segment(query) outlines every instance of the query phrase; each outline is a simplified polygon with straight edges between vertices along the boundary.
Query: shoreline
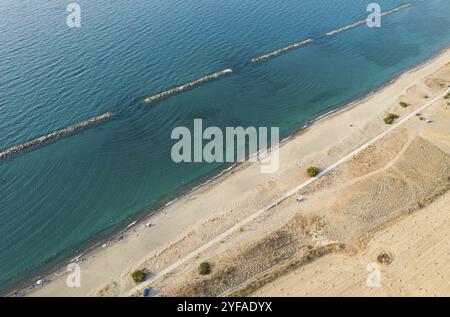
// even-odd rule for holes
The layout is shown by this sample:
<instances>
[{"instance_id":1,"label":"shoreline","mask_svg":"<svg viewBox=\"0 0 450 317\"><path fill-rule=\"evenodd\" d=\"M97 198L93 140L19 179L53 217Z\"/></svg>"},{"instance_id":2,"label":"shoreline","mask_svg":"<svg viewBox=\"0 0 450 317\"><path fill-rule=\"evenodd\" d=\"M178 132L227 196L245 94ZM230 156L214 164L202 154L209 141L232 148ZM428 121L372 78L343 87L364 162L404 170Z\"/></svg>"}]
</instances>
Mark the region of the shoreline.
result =
<instances>
[{"instance_id":1,"label":"shoreline","mask_svg":"<svg viewBox=\"0 0 450 317\"><path fill-rule=\"evenodd\" d=\"M7 294L10 296L16 294L21 295L25 295L34 290L35 281L41 278L47 279L47 283L51 283L54 279L59 278L65 270L65 266L69 263L76 262L83 262L105 248L101 245L107 243L107 248L122 240L135 231L146 222L150 221L162 214L170 206L174 206L187 200L192 196L208 190L210 188L226 179L230 175L242 169L246 168L248 162L243 163L235 163L230 166L220 168L191 185L185 190L178 193L174 193L174 199L170 198L162 202L157 206L147 211L143 211L141 216L137 217L129 223L123 225L119 231L108 235L108 237L94 243L89 247L69 260L63 261L53 269L34 278L29 282L23 282L24 287L19 287ZM404 76L421 69L432 63L450 51L449 46L432 57L419 64L406 69L399 72L393 79L370 92L355 100L341 105L330 111L318 115L296 129L280 142L280 147L285 144L308 131L312 127L319 122L327 120L352 109L376 95L399 80Z\"/></svg>"}]
</instances>

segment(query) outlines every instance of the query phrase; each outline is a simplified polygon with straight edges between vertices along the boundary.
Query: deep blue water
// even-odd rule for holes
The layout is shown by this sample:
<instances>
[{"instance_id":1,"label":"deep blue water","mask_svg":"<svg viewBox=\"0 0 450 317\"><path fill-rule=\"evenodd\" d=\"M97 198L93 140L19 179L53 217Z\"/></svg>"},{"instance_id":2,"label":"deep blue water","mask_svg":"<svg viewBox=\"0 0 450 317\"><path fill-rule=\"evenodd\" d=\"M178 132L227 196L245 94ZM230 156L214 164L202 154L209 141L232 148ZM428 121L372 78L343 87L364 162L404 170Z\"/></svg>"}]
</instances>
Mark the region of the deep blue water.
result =
<instances>
[{"instance_id":1,"label":"deep blue water","mask_svg":"<svg viewBox=\"0 0 450 317\"><path fill-rule=\"evenodd\" d=\"M115 120L0 162L0 292L23 280L33 277L121 227L221 167L217 164L175 164L170 160L171 132L176 125L192 126L193 118L204 118L205 125L228 126L279 126L282 135L286 136L312 118L360 97L382 85L403 71L427 60L450 44L450 0L411 1L413 7L383 18L380 30L361 27L325 39L324 33L366 17L367 0L285 0L281 1L209 0L77 0L82 9L82 28L70 29L65 25L67 1L0 0L0 151L107 111L118 112ZM143 98L176 85L228 67L232 67L236 73L153 105L144 105ZM317 39L315 43L257 65L249 64L251 58L307 38ZM404 0L381 0L383 11L404 4Z\"/></svg>"}]
</instances>

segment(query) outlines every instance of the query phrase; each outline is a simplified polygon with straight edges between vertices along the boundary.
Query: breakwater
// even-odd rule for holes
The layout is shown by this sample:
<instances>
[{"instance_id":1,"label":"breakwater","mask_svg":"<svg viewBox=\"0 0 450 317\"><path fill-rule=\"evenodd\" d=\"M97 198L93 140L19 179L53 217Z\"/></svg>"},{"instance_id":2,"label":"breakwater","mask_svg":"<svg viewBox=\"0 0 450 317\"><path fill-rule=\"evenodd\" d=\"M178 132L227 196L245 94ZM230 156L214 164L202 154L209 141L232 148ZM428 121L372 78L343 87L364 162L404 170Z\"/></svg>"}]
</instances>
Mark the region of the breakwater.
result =
<instances>
[{"instance_id":1,"label":"breakwater","mask_svg":"<svg viewBox=\"0 0 450 317\"><path fill-rule=\"evenodd\" d=\"M62 137L66 135L71 134L81 129L94 125L103 121L109 120L113 115L111 112L108 112L98 116L74 125L68 127L58 131L45 135L33 140L20 145L15 146L0 153L0 159L6 158L14 154L16 154L34 146L40 145L49 141Z\"/></svg>"},{"instance_id":2,"label":"breakwater","mask_svg":"<svg viewBox=\"0 0 450 317\"><path fill-rule=\"evenodd\" d=\"M252 63L256 63L259 62L275 57L288 51L294 49L307 45L313 42L313 40L312 39L309 39L302 41L277 50L260 56L256 57L251 60Z\"/></svg>"},{"instance_id":3,"label":"breakwater","mask_svg":"<svg viewBox=\"0 0 450 317\"><path fill-rule=\"evenodd\" d=\"M145 99L145 103L149 103L180 93L193 88L200 85L212 80L217 79L227 74L232 73L232 69L228 68L218 72L205 76L190 82L174 88L164 91L152 96Z\"/></svg>"},{"instance_id":4,"label":"breakwater","mask_svg":"<svg viewBox=\"0 0 450 317\"><path fill-rule=\"evenodd\" d=\"M342 32L359 26L367 23L367 19L364 19L349 25L336 29L325 34L328 36L331 36ZM393 9L381 13L381 16L385 16L407 8L411 6L411 5L412 4L409 3L402 5Z\"/></svg>"}]
</instances>

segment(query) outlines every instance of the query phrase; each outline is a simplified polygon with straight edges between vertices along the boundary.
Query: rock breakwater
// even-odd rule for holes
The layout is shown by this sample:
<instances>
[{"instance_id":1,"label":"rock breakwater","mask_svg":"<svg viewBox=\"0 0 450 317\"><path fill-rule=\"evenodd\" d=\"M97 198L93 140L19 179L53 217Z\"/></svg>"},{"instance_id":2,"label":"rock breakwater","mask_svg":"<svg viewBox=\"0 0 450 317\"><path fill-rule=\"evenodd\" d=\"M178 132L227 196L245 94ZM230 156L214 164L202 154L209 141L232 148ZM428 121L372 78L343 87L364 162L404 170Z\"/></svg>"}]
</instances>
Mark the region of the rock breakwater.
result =
<instances>
[{"instance_id":1,"label":"rock breakwater","mask_svg":"<svg viewBox=\"0 0 450 317\"><path fill-rule=\"evenodd\" d=\"M98 116L74 125L68 127L58 131L45 135L33 140L20 145L15 146L4 151L0 153L0 159L6 158L14 154L20 153L29 148L39 145L75 132L79 130L99 123L110 119L114 115L110 112L108 112Z\"/></svg>"}]
</instances>

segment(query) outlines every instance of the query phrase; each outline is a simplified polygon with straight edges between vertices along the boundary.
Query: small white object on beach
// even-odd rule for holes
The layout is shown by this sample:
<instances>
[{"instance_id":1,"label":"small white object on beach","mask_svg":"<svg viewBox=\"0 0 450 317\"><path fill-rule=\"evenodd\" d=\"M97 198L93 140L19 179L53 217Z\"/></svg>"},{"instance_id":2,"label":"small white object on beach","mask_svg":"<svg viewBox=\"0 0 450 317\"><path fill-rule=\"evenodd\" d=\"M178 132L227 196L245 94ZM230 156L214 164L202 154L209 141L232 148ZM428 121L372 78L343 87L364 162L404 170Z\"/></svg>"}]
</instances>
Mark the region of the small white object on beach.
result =
<instances>
[{"instance_id":1,"label":"small white object on beach","mask_svg":"<svg viewBox=\"0 0 450 317\"><path fill-rule=\"evenodd\" d=\"M299 203L300 203L304 201L306 199L303 197L299 197L295 200Z\"/></svg>"},{"instance_id":2,"label":"small white object on beach","mask_svg":"<svg viewBox=\"0 0 450 317\"><path fill-rule=\"evenodd\" d=\"M37 281L36 284L37 286L41 286L45 283L45 279L41 279Z\"/></svg>"},{"instance_id":3,"label":"small white object on beach","mask_svg":"<svg viewBox=\"0 0 450 317\"><path fill-rule=\"evenodd\" d=\"M105 247L108 245L104 244L102 246L103 248L107 248Z\"/></svg>"},{"instance_id":4,"label":"small white object on beach","mask_svg":"<svg viewBox=\"0 0 450 317\"><path fill-rule=\"evenodd\" d=\"M150 228L152 225L149 221L148 223L144 224L145 229L146 228Z\"/></svg>"}]
</instances>

